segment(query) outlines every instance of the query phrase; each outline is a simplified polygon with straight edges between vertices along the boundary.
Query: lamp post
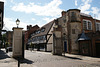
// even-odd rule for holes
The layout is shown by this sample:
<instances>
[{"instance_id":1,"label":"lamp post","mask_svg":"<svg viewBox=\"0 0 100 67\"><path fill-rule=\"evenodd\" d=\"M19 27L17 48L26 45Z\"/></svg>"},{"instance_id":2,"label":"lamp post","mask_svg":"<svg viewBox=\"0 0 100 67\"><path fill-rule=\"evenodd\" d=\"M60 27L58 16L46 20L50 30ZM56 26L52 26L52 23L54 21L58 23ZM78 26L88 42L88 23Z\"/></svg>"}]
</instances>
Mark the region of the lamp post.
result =
<instances>
[{"instance_id":1,"label":"lamp post","mask_svg":"<svg viewBox=\"0 0 100 67\"><path fill-rule=\"evenodd\" d=\"M20 24L20 20L18 19L17 18L16 23L18 29L18 25Z\"/></svg>"},{"instance_id":2,"label":"lamp post","mask_svg":"<svg viewBox=\"0 0 100 67\"><path fill-rule=\"evenodd\" d=\"M20 24L20 20L18 19L17 18L16 23L18 29L18 25ZM18 67L20 67L20 58L18 58Z\"/></svg>"}]
</instances>

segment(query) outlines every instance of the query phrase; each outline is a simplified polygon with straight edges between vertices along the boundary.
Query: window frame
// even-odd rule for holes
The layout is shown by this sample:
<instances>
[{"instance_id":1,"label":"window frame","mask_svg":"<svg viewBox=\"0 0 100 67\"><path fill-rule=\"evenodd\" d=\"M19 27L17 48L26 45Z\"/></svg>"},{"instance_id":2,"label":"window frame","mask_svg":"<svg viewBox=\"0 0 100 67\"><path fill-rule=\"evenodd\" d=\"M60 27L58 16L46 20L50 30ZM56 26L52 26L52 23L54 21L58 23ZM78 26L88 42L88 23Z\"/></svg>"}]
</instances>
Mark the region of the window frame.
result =
<instances>
[{"instance_id":1,"label":"window frame","mask_svg":"<svg viewBox=\"0 0 100 67\"><path fill-rule=\"evenodd\" d=\"M83 21L83 28L85 30L92 30L92 23L90 20L83 19L82 23ZM84 24L84 20L86 24L86 28L84 28L85 27ZM90 27L91 29L89 29L89 25L90 23Z\"/></svg>"},{"instance_id":2,"label":"window frame","mask_svg":"<svg viewBox=\"0 0 100 67\"><path fill-rule=\"evenodd\" d=\"M100 31L100 22L96 22L96 31L98 31ZM98 25L99 29L99 30L97 28L97 23L99 26Z\"/></svg>"}]
</instances>

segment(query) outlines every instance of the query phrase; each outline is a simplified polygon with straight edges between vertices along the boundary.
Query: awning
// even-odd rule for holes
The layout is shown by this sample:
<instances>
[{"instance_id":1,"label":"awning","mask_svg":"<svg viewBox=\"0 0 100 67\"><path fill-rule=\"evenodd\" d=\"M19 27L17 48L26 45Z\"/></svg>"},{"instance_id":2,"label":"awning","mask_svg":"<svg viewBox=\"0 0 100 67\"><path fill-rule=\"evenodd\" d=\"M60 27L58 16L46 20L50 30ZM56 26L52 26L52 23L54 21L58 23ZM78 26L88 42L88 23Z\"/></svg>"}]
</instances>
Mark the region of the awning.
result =
<instances>
[{"instance_id":1,"label":"awning","mask_svg":"<svg viewBox=\"0 0 100 67\"><path fill-rule=\"evenodd\" d=\"M78 39L78 41L85 40L89 40L91 39L87 36L86 35L84 32L84 30L81 35Z\"/></svg>"}]
</instances>

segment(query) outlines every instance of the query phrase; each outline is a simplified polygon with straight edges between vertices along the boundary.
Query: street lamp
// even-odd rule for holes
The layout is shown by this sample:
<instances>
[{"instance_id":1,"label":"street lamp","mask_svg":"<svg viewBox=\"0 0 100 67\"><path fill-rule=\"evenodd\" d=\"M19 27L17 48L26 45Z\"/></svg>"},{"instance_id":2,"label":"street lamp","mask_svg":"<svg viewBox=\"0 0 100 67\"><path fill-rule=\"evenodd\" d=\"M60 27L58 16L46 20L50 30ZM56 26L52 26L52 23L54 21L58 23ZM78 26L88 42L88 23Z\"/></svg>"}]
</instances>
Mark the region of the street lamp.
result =
<instances>
[{"instance_id":1,"label":"street lamp","mask_svg":"<svg viewBox=\"0 0 100 67\"><path fill-rule=\"evenodd\" d=\"M20 24L20 20L18 19L17 18L16 23L18 29L18 25Z\"/></svg>"}]
</instances>

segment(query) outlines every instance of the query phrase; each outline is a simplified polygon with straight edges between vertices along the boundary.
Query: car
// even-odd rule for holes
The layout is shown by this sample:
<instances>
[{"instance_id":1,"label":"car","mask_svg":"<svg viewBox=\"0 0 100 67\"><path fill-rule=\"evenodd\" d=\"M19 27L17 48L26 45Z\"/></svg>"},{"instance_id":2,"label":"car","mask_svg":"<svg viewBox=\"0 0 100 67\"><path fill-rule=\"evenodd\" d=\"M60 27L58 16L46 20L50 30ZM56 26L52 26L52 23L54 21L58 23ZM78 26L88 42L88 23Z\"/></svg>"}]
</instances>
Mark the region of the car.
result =
<instances>
[{"instance_id":1,"label":"car","mask_svg":"<svg viewBox=\"0 0 100 67\"><path fill-rule=\"evenodd\" d=\"M12 51L12 47L7 47L6 49L6 53L11 52Z\"/></svg>"}]
</instances>

